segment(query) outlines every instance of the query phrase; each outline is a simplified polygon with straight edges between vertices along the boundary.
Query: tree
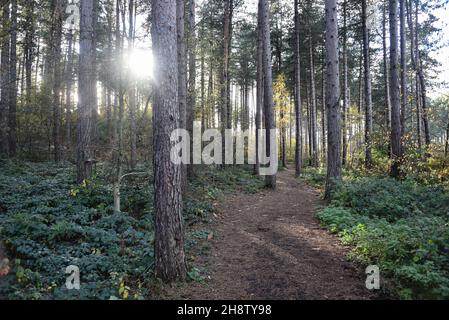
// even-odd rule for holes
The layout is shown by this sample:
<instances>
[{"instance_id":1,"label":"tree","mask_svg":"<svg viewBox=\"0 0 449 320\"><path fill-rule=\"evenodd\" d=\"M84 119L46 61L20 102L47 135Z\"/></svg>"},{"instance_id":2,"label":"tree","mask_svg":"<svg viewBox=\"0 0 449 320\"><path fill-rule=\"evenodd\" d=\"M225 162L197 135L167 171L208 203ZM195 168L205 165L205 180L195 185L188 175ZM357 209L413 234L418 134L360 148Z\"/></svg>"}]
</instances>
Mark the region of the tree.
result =
<instances>
[{"instance_id":1,"label":"tree","mask_svg":"<svg viewBox=\"0 0 449 320\"><path fill-rule=\"evenodd\" d=\"M371 168L373 164L372 153L372 138L373 130L372 119L373 105L372 100L371 77L370 52L369 51L370 46L369 43L370 32L369 27L367 21L368 18L367 13L367 0L362 0L362 21L363 43L364 76L365 118L365 164L366 168Z\"/></svg>"},{"instance_id":2,"label":"tree","mask_svg":"<svg viewBox=\"0 0 449 320\"><path fill-rule=\"evenodd\" d=\"M196 105L196 47L197 49L196 42L197 44L196 35L196 29L195 0L188 0L187 21L188 30L187 28L188 54L188 63L189 75L188 82L187 105L187 129L189 132L191 137L193 137L193 123L195 119ZM188 165L187 168L188 175L190 178L193 174L193 165ZM191 152L191 163L193 163L193 152ZM193 141L190 149L193 150Z\"/></svg>"},{"instance_id":3,"label":"tree","mask_svg":"<svg viewBox=\"0 0 449 320\"><path fill-rule=\"evenodd\" d=\"M93 160L91 151L92 131L92 116L95 109L96 101L96 81L95 72L93 72L95 50L94 41L94 0L82 0L80 14L80 43L79 66L79 81L78 88L79 96L78 113L77 136L77 181L80 183L91 177Z\"/></svg>"},{"instance_id":4,"label":"tree","mask_svg":"<svg viewBox=\"0 0 449 320\"><path fill-rule=\"evenodd\" d=\"M0 154L9 156L9 142L8 138L9 132L9 124L8 117L9 113L10 87L10 70L9 66L10 62L10 45L9 28L10 10L9 1L3 5L2 12L2 32L6 34L1 41L2 41L1 52L0 77L1 83L0 110Z\"/></svg>"},{"instance_id":5,"label":"tree","mask_svg":"<svg viewBox=\"0 0 449 320\"><path fill-rule=\"evenodd\" d=\"M269 4L267 0L259 0L261 19L263 47L263 63L264 85L264 110L266 134L266 149L269 154L271 150L271 130L275 129L274 112L273 92L272 69L272 62L271 57L272 55L271 46L270 25ZM276 174L266 176L266 186L275 189L276 187Z\"/></svg>"},{"instance_id":6,"label":"tree","mask_svg":"<svg viewBox=\"0 0 449 320\"><path fill-rule=\"evenodd\" d=\"M389 0L390 20L390 81L391 103L392 110L391 125L391 146L393 162L391 168L391 176L398 178L401 174L401 170L400 168L402 157L402 141L400 112L400 87L399 78L398 55L398 35L397 18L398 0Z\"/></svg>"},{"instance_id":7,"label":"tree","mask_svg":"<svg viewBox=\"0 0 449 320\"><path fill-rule=\"evenodd\" d=\"M170 137L173 131L179 127L178 74L177 47L177 27L176 0L154 0L152 10L152 25L153 52L156 63L154 73L156 79L155 84L154 113L154 170L155 192L155 265L156 274L164 281L168 282L185 279L187 270L184 249L184 241L182 213L181 167L173 163L170 158L172 144Z\"/></svg>"},{"instance_id":8,"label":"tree","mask_svg":"<svg viewBox=\"0 0 449 320\"><path fill-rule=\"evenodd\" d=\"M338 42L338 31L337 4L337 0L326 0L325 6L326 22L326 55L327 77L326 103L328 122L328 152L327 175L325 196L328 200L334 191L337 183L341 178L341 123L341 114L339 102L340 94L339 71Z\"/></svg>"},{"instance_id":9,"label":"tree","mask_svg":"<svg viewBox=\"0 0 449 320\"><path fill-rule=\"evenodd\" d=\"M295 108L296 120L295 125L296 131L295 138L296 136L295 153L295 165L296 175L299 176L302 170L302 156L303 152L302 147L302 141L301 130L302 126L301 111L301 74L300 41L300 19L298 6L299 4L299 0L295 0L294 4L295 8L294 7L295 14L294 18L295 30L295 43L294 60L295 70L294 68L295 76L295 90L294 88L295 96Z\"/></svg>"},{"instance_id":10,"label":"tree","mask_svg":"<svg viewBox=\"0 0 449 320\"><path fill-rule=\"evenodd\" d=\"M186 54L185 31L185 5L184 0L177 0L177 47L178 69L178 99L179 107L180 129L187 129L187 75ZM182 186L183 194L187 189L188 182L187 171L187 167L184 163L181 166L181 172Z\"/></svg>"},{"instance_id":11,"label":"tree","mask_svg":"<svg viewBox=\"0 0 449 320\"><path fill-rule=\"evenodd\" d=\"M17 152L17 91L18 93L17 86L17 33L18 29L17 16L17 12L18 8L17 4L17 0L11 0L11 22L10 35L10 63L9 65L10 69L9 82L10 80L9 88L9 92L10 96L9 101L9 132L8 136L9 144L9 157L15 157Z\"/></svg>"},{"instance_id":12,"label":"tree","mask_svg":"<svg viewBox=\"0 0 449 320\"><path fill-rule=\"evenodd\" d=\"M406 130L406 110L408 98L407 83L407 73L406 40L406 24L405 20L406 16L405 0L399 0L400 7L400 11L399 15L400 19L400 56L401 74L400 72L401 80L401 133L403 137Z\"/></svg>"}]
</instances>

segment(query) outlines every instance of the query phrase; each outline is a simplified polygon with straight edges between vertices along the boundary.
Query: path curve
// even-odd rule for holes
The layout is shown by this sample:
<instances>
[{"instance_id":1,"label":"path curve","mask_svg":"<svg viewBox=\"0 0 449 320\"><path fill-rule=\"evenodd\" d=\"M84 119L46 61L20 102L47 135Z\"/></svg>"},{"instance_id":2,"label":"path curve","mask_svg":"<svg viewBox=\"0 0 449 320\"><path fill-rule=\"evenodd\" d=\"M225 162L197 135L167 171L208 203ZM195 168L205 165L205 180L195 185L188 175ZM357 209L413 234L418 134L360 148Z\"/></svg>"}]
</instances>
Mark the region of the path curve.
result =
<instances>
[{"instance_id":1,"label":"path curve","mask_svg":"<svg viewBox=\"0 0 449 320\"><path fill-rule=\"evenodd\" d=\"M177 285L170 290L176 298L199 300L217 299L234 300L270 299L295 300L334 299L375 299L375 295L366 289L363 271L346 260L347 249L339 243L338 239L321 226L315 216L316 210L320 203L319 194L310 187L294 178L294 171L286 170L278 173L278 186L276 191L266 190L256 194L240 194L229 197L218 206L219 215L213 225L215 237L212 241L212 253L207 262L210 278L203 284L192 283Z\"/></svg>"}]
</instances>

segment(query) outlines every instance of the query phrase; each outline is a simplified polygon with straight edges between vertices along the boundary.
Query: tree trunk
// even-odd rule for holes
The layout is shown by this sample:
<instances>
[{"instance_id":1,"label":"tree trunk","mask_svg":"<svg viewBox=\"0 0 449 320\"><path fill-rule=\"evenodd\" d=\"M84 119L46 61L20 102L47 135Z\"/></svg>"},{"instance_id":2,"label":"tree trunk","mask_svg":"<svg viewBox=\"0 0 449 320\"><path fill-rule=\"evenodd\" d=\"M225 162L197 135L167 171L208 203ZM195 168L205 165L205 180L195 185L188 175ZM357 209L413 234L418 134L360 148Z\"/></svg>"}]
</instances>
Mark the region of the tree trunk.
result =
<instances>
[{"instance_id":1,"label":"tree trunk","mask_svg":"<svg viewBox=\"0 0 449 320\"><path fill-rule=\"evenodd\" d=\"M188 83L187 106L187 129L191 137L193 137L193 122L195 121L196 105L196 54L197 43L196 36L196 29L195 0L188 0L187 22L188 30L187 34L188 34L187 40L188 46L187 45L188 54L189 74ZM191 158L191 164L187 166L188 177L193 177L193 138L190 141Z\"/></svg>"},{"instance_id":2,"label":"tree trunk","mask_svg":"<svg viewBox=\"0 0 449 320\"><path fill-rule=\"evenodd\" d=\"M223 43L222 54L221 75L220 87L221 105L221 127L222 137L226 136L225 135L225 131L228 126L228 115L229 95L228 91L229 63L230 42L231 22L231 0L224 0L224 10L223 33ZM226 150L226 146L225 139L222 139L222 154L224 157Z\"/></svg>"},{"instance_id":3,"label":"tree trunk","mask_svg":"<svg viewBox=\"0 0 449 320\"><path fill-rule=\"evenodd\" d=\"M263 89L264 85L263 83L264 79L263 72L263 37L261 9L261 5L259 3L258 8L258 15L257 20L258 24L257 29L257 72L256 76L257 80L257 87L256 116L256 157L255 174L260 175L260 160L259 153L260 151L259 146L261 137L259 134L260 130L262 127L262 123L263 97Z\"/></svg>"},{"instance_id":4,"label":"tree trunk","mask_svg":"<svg viewBox=\"0 0 449 320\"><path fill-rule=\"evenodd\" d=\"M327 173L325 198L330 199L336 187L336 183L341 179L341 111L339 103L340 91L339 75L338 38L338 19L337 0L326 0L325 6L326 18L325 16L326 26L326 56L327 74L326 107L328 111L328 150Z\"/></svg>"},{"instance_id":5,"label":"tree trunk","mask_svg":"<svg viewBox=\"0 0 449 320\"><path fill-rule=\"evenodd\" d=\"M389 79L390 77L388 67L387 41L387 34L386 36L387 30L386 25L387 23L386 0L384 0L383 7L382 33L383 57L384 75L385 87L384 91L385 93L385 108L386 106L385 115L385 121L387 128L387 130L391 130L391 107L390 86Z\"/></svg>"},{"instance_id":6,"label":"tree trunk","mask_svg":"<svg viewBox=\"0 0 449 320\"><path fill-rule=\"evenodd\" d=\"M55 6L53 14L53 24L52 47L52 65L54 69L53 72L53 95L52 99L53 109L53 133L54 155L55 162L59 162L62 158L61 139L61 102L60 98L62 74L61 69L61 52L62 32L63 14L62 16L63 5L62 0L55 0Z\"/></svg>"},{"instance_id":7,"label":"tree trunk","mask_svg":"<svg viewBox=\"0 0 449 320\"><path fill-rule=\"evenodd\" d=\"M72 93L73 71L73 42L74 40L73 31L71 30L68 35L68 42L66 72L66 132L66 145L67 149L70 149L72 145Z\"/></svg>"},{"instance_id":8,"label":"tree trunk","mask_svg":"<svg viewBox=\"0 0 449 320\"><path fill-rule=\"evenodd\" d=\"M311 150L312 152L311 157L312 167L319 167L318 143L318 139L317 134L318 134L317 125L317 110L316 95L315 72L312 33L311 27L309 24L309 45L310 77L310 120L311 128L310 126L311 140Z\"/></svg>"},{"instance_id":9,"label":"tree trunk","mask_svg":"<svg viewBox=\"0 0 449 320\"><path fill-rule=\"evenodd\" d=\"M343 57L343 64L344 62L343 70L344 74L343 75L343 90L344 98L342 114L342 124L343 144L342 165L346 167L347 161L348 140L347 137L347 113L349 109L350 100L349 91L348 66L347 38L347 21L348 17L347 8L347 0L345 0L343 6L344 6L343 11Z\"/></svg>"},{"instance_id":10,"label":"tree trunk","mask_svg":"<svg viewBox=\"0 0 449 320\"><path fill-rule=\"evenodd\" d=\"M272 73L272 62L271 57L272 55L271 44L269 6L268 0L260 0L260 10L262 22L263 54L264 85L264 107L266 135L266 149L268 153L271 153L271 130L276 128L274 118L273 88ZM276 174L266 176L266 183L267 187L274 189L276 188Z\"/></svg>"},{"instance_id":11,"label":"tree trunk","mask_svg":"<svg viewBox=\"0 0 449 320\"><path fill-rule=\"evenodd\" d=\"M173 163L170 156L172 143L170 139L171 133L179 127L178 75L177 46L177 24L176 20L177 14L176 0L153 0L152 5L152 27L153 51L155 62L154 74L156 80L154 84L155 88L154 111L154 170L155 192L155 265L156 275L166 282L185 280L187 270L184 249L184 238L182 212L181 167Z\"/></svg>"},{"instance_id":12,"label":"tree trunk","mask_svg":"<svg viewBox=\"0 0 449 320\"><path fill-rule=\"evenodd\" d=\"M372 114L373 110L372 101L371 76L370 58L369 45L369 40L370 32L369 27L367 24L367 0L362 0L362 18L363 40L364 73L365 106L365 167L369 169L373 166L372 151L372 135L373 131L372 120Z\"/></svg>"},{"instance_id":13,"label":"tree trunk","mask_svg":"<svg viewBox=\"0 0 449 320\"><path fill-rule=\"evenodd\" d=\"M8 136L9 144L9 157L15 157L17 152L17 83L17 26L18 28L17 19L17 0L11 0L10 41L10 69L9 82L10 80L9 89L10 98L9 101L9 132Z\"/></svg>"},{"instance_id":14,"label":"tree trunk","mask_svg":"<svg viewBox=\"0 0 449 320\"><path fill-rule=\"evenodd\" d=\"M77 167L78 171L77 178L78 184L90 178L92 174L92 163L93 161L91 151L92 127L92 117L96 102L95 97L96 85L95 76L92 70L94 63L94 17L93 10L94 0L81 0L80 40L79 69L79 82L78 86L79 94L78 117L78 122L77 129L78 133L77 152Z\"/></svg>"},{"instance_id":15,"label":"tree trunk","mask_svg":"<svg viewBox=\"0 0 449 320\"><path fill-rule=\"evenodd\" d=\"M400 167L402 159L402 141L401 130L400 107L400 88L399 77L398 54L398 33L397 18L398 0L389 0L390 18L390 84L392 113L391 134L391 145L393 162L391 169L391 176L398 178L401 174L401 170Z\"/></svg>"},{"instance_id":16,"label":"tree trunk","mask_svg":"<svg viewBox=\"0 0 449 320\"><path fill-rule=\"evenodd\" d=\"M186 54L185 31L185 5L184 0L177 0L177 47L178 69L178 97L179 109L180 125L180 129L187 129L187 75ZM182 191L185 193L187 189L188 184L187 171L187 165L182 163L181 168Z\"/></svg>"},{"instance_id":17,"label":"tree trunk","mask_svg":"<svg viewBox=\"0 0 449 320\"><path fill-rule=\"evenodd\" d=\"M400 48L401 80L401 133L404 138L406 130L406 109L408 100L407 81L407 71L406 48L407 50L406 43L406 28L405 19L406 15L405 10L405 0L400 0L400 15L399 13L400 19Z\"/></svg>"},{"instance_id":18,"label":"tree trunk","mask_svg":"<svg viewBox=\"0 0 449 320\"><path fill-rule=\"evenodd\" d=\"M9 80L10 72L10 49L9 24L10 14L9 3L3 6L2 15L2 31L5 32L6 36L2 38L0 73L1 86L0 113L0 156L9 156L9 143L8 139L9 131L8 124L9 105L10 95L9 91L10 87L10 78Z\"/></svg>"},{"instance_id":19,"label":"tree trunk","mask_svg":"<svg viewBox=\"0 0 449 320\"><path fill-rule=\"evenodd\" d=\"M130 145L131 149L130 164L132 170L134 170L136 166L137 162L137 124L136 115L137 111L136 100L136 82L131 79L130 86L128 92L129 100L130 134ZM134 46L135 23L134 18L134 11L136 10L134 0L129 0L129 23L128 38L129 52L132 53Z\"/></svg>"}]
</instances>

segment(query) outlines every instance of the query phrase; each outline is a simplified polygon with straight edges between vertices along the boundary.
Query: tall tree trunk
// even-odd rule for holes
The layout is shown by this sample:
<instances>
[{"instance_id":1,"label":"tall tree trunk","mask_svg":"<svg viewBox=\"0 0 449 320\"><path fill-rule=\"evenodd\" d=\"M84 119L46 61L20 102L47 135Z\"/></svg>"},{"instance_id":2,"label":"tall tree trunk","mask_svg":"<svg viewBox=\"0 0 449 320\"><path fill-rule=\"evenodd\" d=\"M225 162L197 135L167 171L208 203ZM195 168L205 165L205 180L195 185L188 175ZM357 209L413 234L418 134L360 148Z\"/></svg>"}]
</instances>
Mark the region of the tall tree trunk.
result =
<instances>
[{"instance_id":1,"label":"tall tree trunk","mask_svg":"<svg viewBox=\"0 0 449 320\"><path fill-rule=\"evenodd\" d=\"M0 111L0 156L9 156L9 143L8 139L9 131L9 124L8 117L9 113L10 87L10 47L9 27L10 11L9 3L6 3L2 9L2 31L7 35L2 38L0 73L1 88Z\"/></svg>"},{"instance_id":2,"label":"tall tree trunk","mask_svg":"<svg viewBox=\"0 0 449 320\"><path fill-rule=\"evenodd\" d=\"M310 130L311 134L311 152L312 150L311 158L313 167L319 167L318 143L317 114L316 92L315 75L314 56L313 47L313 43L311 26L309 24L309 45L310 77L310 120L311 126Z\"/></svg>"},{"instance_id":3,"label":"tall tree trunk","mask_svg":"<svg viewBox=\"0 0 449 320\"><path fill-rule=\"evenodd\" d=\"M372 153L372 135L373 131L372 120L372 114L373 110L372 101L371 76L370 60L369 43L370 31L369 27L367 23L367 0L362 0L362 18L363 40L364 73L365 106L365 165L367 169L371 168L373 164Z\"/></svg>"},{"instance_id":4,"label":"tall tree trunk","mask_svg":"<svg viewBox=\"0 0 449 320\"><path fill-rule=\"evenodd\" d=\"M136 100L136 83L131 76L130 86L128 91L129 101L130 132L130 140L131 154L130 161L131 169L134 170L136 166L137 162L137 124L136 115L137 111ZM134 39L135 29L134 12L136 9L134 0L129 0L129 18L128 41L128 49L131 54L134 49Z\"/></svg>"},{"instance_id":5,"label":"tall tree trunk","mask_svg":"<svg viewBox=\"0 0 449 320\"><path fill-rule=\"evenodd\" d=\"M184 249L184 239L182 209L181 167L173 163L170 158L172 142L170 140L171 133L179 127L178 77L177 44L177 33L172 31L177 30L176 16L177 18L176 0L153 0L152 5L152 34L154 58L156 62L154 73L156 79L155 84L154 115L154 170L155 192L155 274L164 281L168 282L185 279L187 270Z\"/></svg>"},{"instance_id":6,"label":"tall tree trunk","mask_svg":"<svg viewBox=\"0 0 449 320\"><path fill-rule=\"evenodd\" d=\"M342 124L343 144L342 165L345 166L347 162L348 141L347 134L347 113L349 109L350 101L349 91L348 66L347 38L347 22L348 16L347 5L347 0L345 0L343 6L343 64L344 62L343 71L344 72L343 79L343 90L344 98L342 114Z\"/></svg>"},{"instance_id":7,"label":"tall tree trunk","mask_svg":"<svg viewBox=\"0 0 449 320\"><path fill-rule=\"evenodd\" d=\"M230 36L231 28L231 0L224 0L224 10L223 33L223 43L222 52L221 73L220 90L221 118L220 116L222 136L223 138L225 135L225 131L228 126L228 118L229 114L228 110L229 102L228 103L229 95L228 91L229 63L229 56L231 41ZM225 139L223 139L222 144L222 155L224 156L226 152L226 146Z\"/></svg>"},{"instance_id":8,"label":"tall tree trunk","mask_svg":"<svg viewBox=\"0 0 449 320\"><path fill-rule=\"evenodd\" d=\"M94 63L94 7L94 0L81 0L80 40L79 69L79 81L78 88L79 94L78 117L77 134L78 132L77 153L77 181L80 183L92 176L92 166L93 162L91 150L92 130L92 117L96 102L95 99L96 84L94 72L92 72Z\"/></svg>"},{"instance_id":9,"label":"tall tree trunk","mask_svg":"<svg viewBox=\"0 0 449 320\"><path fill-rule=\"evenodd\" d=\"M70 150L72 143L72 93L73 71L73 45L74 37L73 32L74 31L70 30L67 41L68 41L67 57L66 70L66 126L66 148Z\"/></svg>"},{"instance_id":10,"label":"tall tree trunk","mask_svg":"<svg viewBox=\"0 0 449 320\"><path fill-rule=\"evenodd\" d=\"M61 98L60 100L62 74L61 69L61 55L62 29L63 17L62 12L63 8L63 4L62 0L55 0L55 6L53 14L53 19L52 51L53 73L53 95L52 99L53 109L53 133L54 155L55 162L59 162L62 158L61 139Z\"/></svg>"},{"instance_id":11,"label":"tall tree trunk","mask_svg":"<svg viewBox=\"0 0 449 320\"><path fill-rule=\"evenodd\" d=\"M34 1L30 1L29 5L25 6L26 24L26 29L24 50L25 60L25 82L26 88L25 125L25 140L29 143L31 136L31 130L30 126L32 109L32 72L34 56L34 45L33 40L35 31L34 30Z\"/></svg>"},{"instance_id":12,"label":"tall tree trunk","mask_svg":"<svg viewBox=\"0 0 449 320\"><path fill-rule=\"evenodd\" d=\"M271 46L269 6L268 0L259 0L260 6L263 41L263 58L264 80L264 107L266 135L266 149L268 153L271 153L271 130L276 128L274 118L273 86L272 75L272 62L271 58L272 54ZM275 189L276 187L276 174L266 176L266 183L267 187Z\"/></svg>"},{"instance_id":13,"label":"tall tree trunk","mask_svg":"<svg viewBox=\"0 0 449 320\"><path fill-rule=\"evenodd\" d=\"M420 91L420 101L421 109L422 113L421 114L423 125L425 142L427 147L430 145L431 141L430 136L430 132L427 114L427 99L426 84L422 67L421 57L419 47L419 13L418 2L419 1L415 0L415 30L416 62L417 76L419 81Z\"/></svg>"},{"instance_id":14,"label":"tall tree trunk","mask_svg":"<svg viewBox=\"0 0 449 320\"><path fill-rule=\"evenodd\" d=\"M187 35L188 33L187 41L188 39L188 54L189 74L188 83L187 106L187 129L191 137L193 137L193 122L195 121L196 105L196 54L197 45L196 34L196 16L195 11L196 9L195 0L188 0L187 22L188 30ZM192 177L193 173L193 152L191 152L191 165L187 165L187 172L189 177ZM191 139L190 149L193 151L193 139Z\"/></svg>"},{"instance_id":15,"label":"tall tree trunk","mask_svg":"<svg viewBox=\"0 0 449 320\"><path fill-rule=\"evenodd\" d=\"M328 200L334 191L337 183L341 178L341 115L341 111L339 103L340 94L338 44L338 19L337 0L326 0L325 5L325 9L326 15L325 19L326 23L326 56L327 74L326 107L328 111L328 150L327 173L326 190L325 195Z\"/></svg>"},{"instance_id":16,"label":"tall tree trunk","mask_svg":"<svg viewBox=\"0 0 449 320\"><path fill-rule=\"evenodd\" d=\"M390 87L389 78L390 78L388 66L387 42L387 29L386 25L387 23L387 19L386 0L384 0L383 5L383 9L382 32L382 36L383 58L383 65L384 69L383 69L385 85L384 91L385 95L385 108L386 106L385 115L385 121L388 131L391 130L391 106Z\"/></svg>"},{"instance_id":17,"label":"tall tree trunk","mask_svg":"<svg viewBox=\"0 0 449 320\"><path fill-rule=\"evenodd\" d=\"M327 157L326 138L326 73L325 60L326 62L325 55L325 48L323 48L322 71L322 111L322 117L321 122L322 128L322 150L323 162L325 162Z\"/></svg>"},{"instance_id":18,"label":"tall tree trunk","mask_svg":"<svg viewBox=\"0 0 449 320\"><path fill-rule=\"evenodd\" d=\"M405 4L405 0L400 0L400 11L399 15L400 19L400 54L401 74L400 72L401 80L401 133L403 138L405 136L406 128L406 116L407 112L406 110L408 99L407 78L407 74L406 39L406 26L405 21L406 15Z\"/></svg>"},{"instance_id":19,"label":"tall tree trunk","mask_svg":"<svg viewBox=\"0 0 449 320\"><path fill-rule=\"evenodd\" d=\"M9 143L9 157L15 157L17 152L17 92L18 94L17 85L17 26L18 28L17 19L17 0L11 0L11 15L10 19L11 24L10 31L10 72L9 79L10 83L9 88L10 86L9 92L10 96L9 103L9 133L8 137Z\"/></svg>"},{"instance_id":20,"label":"tall tree trunk","mask_svg":"<svg viewBox=\"0 0 449 320\"><path fill-rule=\"evenodd\" d=\"M391 145L393 162L391 169L391 175L396 178L400 177L401 173L400 167L402 160L402 144L400 110L400 84L399 77L398 54L398 31L397 20L398 0L389 0L390 22L390 84L392 113L391 134Z\"/></svg>"},{"instance_id":21,"label":"tall tree trunk","mask_svg":"<svg viewBox=\"0 0 449 320\"><path fill-rule=\"evenodd\" d=\"M262 18L261 7L260 2L258 6L258 10L257 23L258 21L257 30L257 72L256 76L257 80L257 87L256 116L256 158L255 173L260 175L260 159L259 155L260 149L259 150L261 135L260 137L259 133L262 128L262 123L263 97L263 90L264 86L263 81L264 81L263 70L263 41Z\"/></svg>"},{"instance_id":22,"label":"tall tree trunk","mask_svg":"<svg viewBox=\"0 0 449 320\"><path fill-rule=\"evenodd\" d=\"M178 96L180 124L180 129L187 129L187 75L186 54L185 31L185 5L184 0L176 0L177 6L177 47L178 69ZM188 184L187 171L187 165L182 163L181 168L182 191L185 193L187 189Z\"/></svg>"}]
</instances>

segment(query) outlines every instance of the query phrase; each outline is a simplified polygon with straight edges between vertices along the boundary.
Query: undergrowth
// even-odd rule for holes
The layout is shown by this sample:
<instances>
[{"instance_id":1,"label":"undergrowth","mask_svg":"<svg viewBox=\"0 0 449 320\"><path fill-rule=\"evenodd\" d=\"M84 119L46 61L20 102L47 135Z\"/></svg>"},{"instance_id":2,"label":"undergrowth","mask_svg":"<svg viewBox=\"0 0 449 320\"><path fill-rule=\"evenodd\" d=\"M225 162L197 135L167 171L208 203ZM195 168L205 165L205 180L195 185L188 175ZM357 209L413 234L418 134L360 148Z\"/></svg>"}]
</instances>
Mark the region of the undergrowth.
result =
<instances>
[{"instance_id":1,"label":"undergrowth","mask_svg":"<svg viewBox=\"0 0 449 320\"><path fill-rule=\"evenodd\" d=\"M153 248L154 235L153 224L153 187L147 178L132 178L123 183L121 193L123 213L112 213L112 186L107 178L106 169L99 167L94 178L80 185L75 184L75 167L68 163L58 164L48 163L2 162L0 166L0 239L5 245L12 263L11 273L0 282L0 297L8 299L140 299L151 298L150 286L156 281L153 272L154 261ZM225 193L235 191L254 192L263 186L262 182L242 167L232 167L225 170L210 168L199 168L190 188L189 196L185 200L184 217L187 225L208 221L208 216L213 210L212 203ZM65 272L69 265L77 265L81 272L82 290L67 290L65 284L67 276ZM189 272L189 278L195 280L199 277L197 268L193 266ZM195 241L186 240L187 245L196 245Z\"/></svg>"}]
</instances>

